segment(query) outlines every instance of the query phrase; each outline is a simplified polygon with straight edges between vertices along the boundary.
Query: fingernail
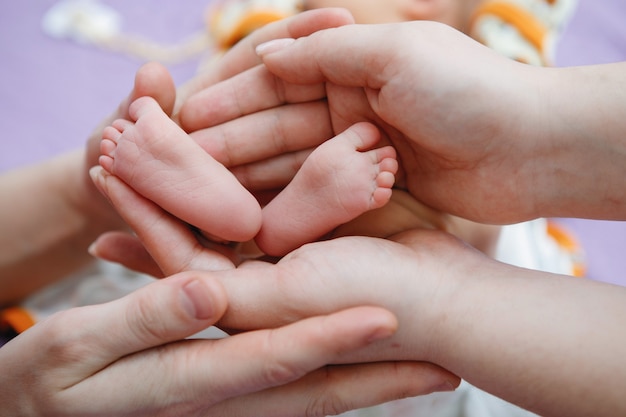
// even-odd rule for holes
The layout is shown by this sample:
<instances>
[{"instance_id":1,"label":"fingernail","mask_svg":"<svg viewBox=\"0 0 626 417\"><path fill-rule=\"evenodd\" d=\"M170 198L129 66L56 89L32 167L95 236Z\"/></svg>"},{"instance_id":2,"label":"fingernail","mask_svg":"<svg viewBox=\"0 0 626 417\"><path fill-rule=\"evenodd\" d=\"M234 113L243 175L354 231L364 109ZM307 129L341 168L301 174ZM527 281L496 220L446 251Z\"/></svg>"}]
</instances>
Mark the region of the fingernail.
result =
<instances>
[{"instance_id":1,"label":"fingernail","mask_svg":"<svg viewBox=\"0 0 626 417\"><path fill-rule=\"evenodd\" d=\"M213 317L214 313L212 305L211 294L206 285L204 285L201 281L196 279L191 281L183 286L182 291L182 297L183 306L191 316L199 320L205 320Z\"/></svg>"},{"instance_id":2,"label":"fingernail","mask_svg":"<svg viewBox=\"0 0 626 417\"><path fill-rule=\"evenodd\" d=\"M94 185L106 199L110 201L107 191L106 186L105 176L108 175L104 169L101 166L97 165L89 169L89 174L91 178Z\"/></svg>"},{"instance_id":3,"label":"fingernail","mask_svg":"<svg viewBox=\"0 0 626 417\"><path fill-rule=\"evenodd\" d=\"M89 170L89 174L92 180L92 181L101 192L103 191L104 181L104 170L101 166L97 165L92 167Z\"/></svg>"},{"instance_id":4,"label":"fingernail","mask_svg":"<svg viewBox=\"0 0 626 417\"><path fill-rule=\"evenodd\" d=\"M256 53L260 56L264 56L283 49L288 46L294 43L296 39L290 38L280 38L282 39L277 39L266 42L261 44L256 47Z\"/></svg>"},{"instance_id":5,"label":"fingernail","mask_svg":"<svg viewBox=\"0 0 626 417\"><path fill-rule=\"evenodd\" d=\"M94 241L94 242L90 244L87 250L90 255L94 257L98 258L97 243L97 241Z\"/></svg>"},{"instance_id":6,"label":"fingernail","mask_svg":"<svg viewBox=\"0 0 626 417\"><path fill-rule=\"evenodd\" d=\"M103 169L103 168L98 165L94 166L89 169L89 174L92 180L95 182L99 180L100 174Z\"/></svg>"},{"instance_id":7,"label":"fingernail","mask_svg":"<svg viewBox=\"0 0 626 417\"><path fill-rule=\"evenodd\" d=\"M433 387L431 393L436 392L448 392L455 391L456 387L449 381L445 381L439 385Z\"/></svg>"}]
</instances>

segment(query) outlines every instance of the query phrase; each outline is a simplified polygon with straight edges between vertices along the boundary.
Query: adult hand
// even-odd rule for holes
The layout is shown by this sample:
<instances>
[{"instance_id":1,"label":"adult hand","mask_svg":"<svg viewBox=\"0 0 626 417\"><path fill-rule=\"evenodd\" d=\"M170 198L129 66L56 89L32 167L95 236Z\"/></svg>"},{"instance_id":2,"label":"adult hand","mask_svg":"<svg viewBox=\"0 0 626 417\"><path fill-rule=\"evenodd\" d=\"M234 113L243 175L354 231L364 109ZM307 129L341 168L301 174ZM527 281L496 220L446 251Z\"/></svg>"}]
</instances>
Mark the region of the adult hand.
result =
<instances>
[{"instance_id":1,"label":"adult hand","mask_svg":"<svg viewBox=\"0 0 626 417\"><path fill-rule=\"evenodd\" d=\"M427 269L441 261L453 270L445 275L463 276L466 263L454 260L481 259L483 255L446 233L430 230L411 230L386 239L351 236L306 245L282 258L276 265L257 260L242 261L236 258L237 252L226 247L217 250L218 245L208 248L198 241L198 236L191 232L187 225L135 191L118 178L101 169L92 171L95 184L132 228L165 276L192 271L221 271L215 274L237 296L229 299L230 308L220 325L235 330L247 330L287 324L294 317L286 311L290 305L302 306L299 320L314 310L322 314L362 305L377 305L397 311L402 326L396 337L403 340L418 330L412 327L421 321L411 317L429 317L431 312L437 311L437 289L442 287L439 275L426 273L418 280L414 279L415 271ZM402 343L389 350L395 360L413 360L430 356L426 342L431 339L421 329L420 346ZM282 307L275 309L275 299L267 305L250 300L254 293L267 294L279 292L282 286L290 296L280 303ZM116 244L115 237L103 235L93 245L96 254ZM257 275L272 280L272 288L265 291L259 289L268 283L262 278L244 288L239 285ZM133 255L119 256L112 260L128 265L133 263ZM419 247L422 236L431 236L425 248ZM395 280L383 279L393 267ZM359 287L359 291L350 290L351 297L344 294L351 286ZM305 301L310 290L316 302ZM368 360L385 360L390 358L369 356ZM292 275L305 274L308 278L288 278ZM368 267L363 267L363 254L368 259ZM398 299L397 294L412 294L404 299ZM325 292L329 293L322 302L319 298ZM317 282L304 285L309 279Z\"/></svg>"},{"instance_id":2,"label":"adult hand","mask_svg":"<svg viewBox=\"0 0 626 417\"><path fill-rule=\"evenodd\" d=\"M229 307L218 325L237 332L278 326L304 319L362 305L378 306L394 313L398 320L398 331L389 338L338 356L335 363L365 363L404 364L396 361L425 361L443 366L480 388L542 415L614 415L626 409L620 387L626 373L621 346L626 342L620 332L626 312L626 289L596 282L523 269L494 261L448 234L439 231L415 229L386 239L353 236L305 245L280 260L276 265L255 261L244 262L239 268L211 273L196 273L209 279L219 279L228 294ZM161 247L162 255L189 260L185 254L194 253L195 244L177 233L177 219L170 216L154 217L155 212L143 210L142 204L154 205L135 193L115 177L107 176L99 179L99 184L148 247ZM449 374L439 374L439 382L456 386ZM197 256L195 262L182 262L203 269L203 256ZM588 380L597 381L597 389L589 390ZM163 235L173 237L164 241ZM164 262L173 266L175 261Z\"/></svg>"},{"instance_id":3,"label":"adult hand","mask_svg":"<svg viewBox=\"0 0 626 417\"><path fill-rule=\"evenodd\" d=\"M394 341L405 340L392 348L393 360L425 360L429 354L426 347L429 337L421 329L420 346L406 343L407 337L418 330L413 326L420 322L411 317L429 317L437 302L436 289L440 287L439 275L426 273L418 280L414 279L415 271L425 268L422 257L432 266L432 254L437 253L434 263L441 262L451 266L459 265L459 270L448 274L461 276L466 265L455 260L473 259L477 252L446 233L431 231L412 231L396 235L393 240L351 236L306 245L281 259L276 265L256 260L242 261L236 269L232 263L227 267L223 258L225 249L221 252L203 246L185 224L133 190L116 177L101 170L93 171L95 183L135 232L165 276L187 271L215 271L225 287L233 290L229 295L229 310L220 325L236 331L263 328L265 323L271 327L288 323L294 317L288 310L290 305L298 305L299 320L314 310L324 314L341 309L364 305L378 305L399 312L401 327ZM254 291L248 292L247 288L255 288L263 294L275 294L282 286L289 295L277 310L275 299L267 304L251 301ZM413 239L423 233L434 233L427 250L412 248ZM103 235L94 244L95 254L117 243L109 235ZM132 256L127 254L113 260L124 264L133 263ZM272 280L272 289L265 292L259 288L267 284L263 276ZM261 278L244 288L239 285L257 275ZM315 296L316 302L304 301L310 290ZM390 268L394 269L394 280L384 279ZM288 278L292 275L305 274L308 278ZM384 357L368 357L367 360L389 360ZM412 294L404 299L398 299L397 294ZM368 259L368 267L363 267L363 255ZM320 294L329 292L324 301L320 300ZM352 286L358 287L360 291L346 290ZM220 261L224 262L224 269L217 266ZM317 282L304 285L309 279ZM416 294L424 294L423 298L417 298ZM228 312L247 312L232 314Z\"/></svg>"},{"instance_id":4,"label":"adult hand","mask_svg":"<svg viewBox=\"0 0 626 417\"><path fill-rule=\"evenodd\" d=\"M95 182L102 192L107 196L123 217L133 228L161 269L167 275L175 272L197 270L205 271L215 267L216 252L199 245L196 238L180 220L168 214L149 200L145 199L117 178L101 171L93 171ZM423 394L432 390L450 390L457 386L459 381L457 377L440 368L424 363L413 363L409 365L432 375L424 380L421 375L412 382L413 386ZM259 261L249 261L241 264L240 269L248 269L252 275L259 268L270 265ZM113 243L106 234L95 243L95 252ZM260 311L250 312L249 323L254 326L259 323L253 316L259 314L267 318L269 323L275 320ZM381 370L397 366L402 368L410 363L396 362L394 357L394 362L380 363ZM400 397L405 395L402 390L393 393L390 391L385 394ZM233 329L238 331L246 329L240 321ZM261 309L267 309L271 303L262 307L256 302L255 305ZM238 320L248 321L242 316L236 315ZM385 371L381 373L381 378L386 378ZM352 307L357 307L360 305L357 301ZM392 390L400 386L395 385ZM345 254L351 256L352 252ZM363 305L369 305L366 301ZM290 317L287 313L284 317ZM119 259L123 262L124 258Z\"/></svg>"},{"instance_id":5,"label":"adult hand","mask_svg":"<svg viewBox=\"0 0 626 417\"><path fill-rule=\"evenodd\" d=\"M255 143L265 143L267 147L259 156L263 158L312 146L327 138L329 128L335 135L357 122L365 120L376 123L397 150L405 176L398 178L418 200L440 210L479 222L498 223L516 222L542 216L580 214L587 206L581 200L581 188L594 190L590 180L581 178L581 144L590 140L573 142L561 111L572 106L554 98L569 85L558 78L564 73L532 67L508 60L449 27L439 23L422 21L387 25L350 25L322 31L296 40L278 40L258 48L267 68L256 68L191 97L181 111L181 120L193 129L206 128L243 116L247 117L220 127L237 133L227 146L238 149L246 131L255 133ZM241 177L259 179L265 171L248 169ZM606 212L616 210L606 195L600 193ZM621 188L613 187L610 194L621 201ZM219 146L207 143L198 132L198 141L209 149ZM596 145L593 153L611 158ZM255 160L248 158L236 161L235 165ZM567 186L568 182L580 184L580 188Z\"/></svg>"},{"instance_id":6,"label":"adult hand","mask_svg":"<svg viewBox=\"0 0 626 417\"><path fill-rule=\"evenodd\" d=\"M54 315L18 336L0 349L2 414L16 416L70 415L145 416L259 416L326 415L395 398L399 392L416 395L437 387L444 373L437 368L410 364L394 367L377 364L349 367L323 367L348 351L361 348L392 334L398 324L392 314L380 308L362 307L313 318L275 329L251 332L216 340L180 340L215 323L228 307L224 290L217 280L188 273L156 282L114 302L68 310ZM380 377L390 380L381 391Z\"/></svg>"},{"instance_id":7,"label":"adult hand","mask_svg":"<svg viewBox=\"0 0 626 417\"><path fill-rule=\"evenodd\" d=\"M550 416L612 416L626 411L626 404L619 389L626 374L626 366L620 362L626 337L619 336L626 314L626 289L597 282L518 268L494 261L443 232L416 229L386 240L363 237L348 237L306 245L286 256L275 265L257 264L255 268L242 268L217 273L231 300L228 311L218 325L227 329L255 329L299 320L305 317L359 305L376 305L392 311L398 319L398 330L395 335L358 351L342 355L338 363L419 360L440 365L487 392L541 415ZM589 390L589 380L604 382ZM563 349L574 344L577 349Z\"/></svg>"}]
</instances>

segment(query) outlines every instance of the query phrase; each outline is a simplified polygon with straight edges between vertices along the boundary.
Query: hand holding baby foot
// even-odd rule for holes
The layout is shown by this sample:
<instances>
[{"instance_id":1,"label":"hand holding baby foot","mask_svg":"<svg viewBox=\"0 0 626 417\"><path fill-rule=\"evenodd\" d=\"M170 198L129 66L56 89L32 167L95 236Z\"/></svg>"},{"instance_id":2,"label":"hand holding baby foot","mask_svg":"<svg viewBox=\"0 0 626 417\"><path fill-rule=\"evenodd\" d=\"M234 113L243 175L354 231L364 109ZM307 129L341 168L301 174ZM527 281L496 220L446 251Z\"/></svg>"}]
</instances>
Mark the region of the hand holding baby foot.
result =
<instances>
[{"instance_id":1,"label":"hand holding baby foot","mask_svg":"<svg viewBox=\"0 0 626 417\"><path fill-rule=\"evenodd\" d=\"M133 121L120 119L104 129L99 162L104 169L124 181L139 193L179 218L222 240L235 241L245 241L254 237L261 226L261 211L257 201L237 180L229 171L198 146L183 130L166 115L152 98L142 97L130 105L129 114Z\"/></svg>"},{"instance_id":2,"label":"hand holding baby foot","mask_svg":"<svg viewBox=\"0 0 626 417\"><path fill-rule=\"evenodd\" d=\"M394 149L388 146L372 150L381 137L375 126L365 123L357 124L335 138L324 143L313 151L290 184L263 209L262 216L258 203L230 172L202 149L164 113L153 99L144 97L132 103L129 113L134 122L127 120L118 120L104 130L101 151L100 163L105 170L121 179L139 193L179 218L199 228L205 233L223 240L246 241L256 236L256 242L265 253L274 256L283 255L305 243L311 242L367 211L381 207L389 201L398 166Z\"/></svg>"}]
</instances>

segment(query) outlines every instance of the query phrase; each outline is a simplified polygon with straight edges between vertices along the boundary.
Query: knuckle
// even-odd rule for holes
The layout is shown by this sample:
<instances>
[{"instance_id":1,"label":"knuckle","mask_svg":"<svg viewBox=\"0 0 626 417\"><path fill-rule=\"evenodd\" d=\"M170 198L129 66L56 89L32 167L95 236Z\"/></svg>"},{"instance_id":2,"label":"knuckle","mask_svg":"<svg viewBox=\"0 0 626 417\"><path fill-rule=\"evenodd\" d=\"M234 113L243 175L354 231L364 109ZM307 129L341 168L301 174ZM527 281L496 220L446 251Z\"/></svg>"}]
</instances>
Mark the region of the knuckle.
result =
<instances>
[{"instance_id":1,"label":"knuckle","mask_svg":"<svg viewBox=\"0 0 626 417\"><path fill-rule=\"evenodd\" d=\"M73 327L76 323L72 324L77 316L78 309L72 309L55 313L43 322L40 328L41 333L40 337L46 342L42 346L46 351L46 355L50 358L54 358L55 365L79 363L92 356L95 341L88 332L68 332L67 329Z\"/></svg>"},{"instance_id":2,"label":"knuckle","mask_svg":"<svg viewBox=\"0 0 626 417\"><path fill-rule=\"evenodd\" d=\"M263 368L263 379L267 382L269 386L274 386L281 385L296 380L304 375L305 371L299 367L296 363L284 358L284 355L276 355L277 351L285 350L284 344L280 346L281 342L277 343L276 330L269 330L262 347L263 355L271 360L266 361Z\"/></svg>"},{"instance_id":3,"label":"knuckle","mask_svg":"<svg viewBox=\"0 0 626 417\"><path fill-rule=\"evenodd\" d=\"M154 308L155 302L147 297L139 297L127 310L125 318L129 330L133 338L147 345L152 345L155 341L159 341L167 336L167 320L163 319Z\"/></svg>"},{"instance_id":4,"label":"knuckle","mask_svg":"<svg viewBox=\"0 0 626 417\"><path fill-rule=\"evenodd\" d=\"M351 409L343 398L333 388L331 366L326 366L316 371L316 378L318 382L315 386L319 387L319 391L312 394L305 410L305 417L314 417L336 415L342 413Z\"/></svg>"}]
</instances>

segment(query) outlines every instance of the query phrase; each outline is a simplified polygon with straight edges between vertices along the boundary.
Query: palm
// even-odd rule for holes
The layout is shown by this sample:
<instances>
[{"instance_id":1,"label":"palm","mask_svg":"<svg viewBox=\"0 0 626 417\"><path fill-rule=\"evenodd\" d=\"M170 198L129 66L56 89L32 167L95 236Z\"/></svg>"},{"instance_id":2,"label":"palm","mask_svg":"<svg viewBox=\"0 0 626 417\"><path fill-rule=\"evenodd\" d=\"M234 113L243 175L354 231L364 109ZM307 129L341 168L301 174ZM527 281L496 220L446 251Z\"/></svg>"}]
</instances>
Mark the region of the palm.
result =
<instances>
[{"instance_id":1,"label":"palm","mask_svg":"<svg viewBox=\"0 0 626 417\"><path fill-rule=\"evenodd\" d=\"M380 90L344 87L326 83L328 107L333 133L338 134L356 122L369 121L378 126L386 143L395 146L401 167L397 177L397 186L406 189L418 200L452 214L478 221L508 221L507 212L519 212L519 202L515 194L516 189L509 184L499 182L501 169L505 171L517 168L504 165L497 156L497 133L486 118L475 118L463 103L443 114L429 110L438 106L434 102L418 102L404 91L400 91L397 84L387 84ZM500 195L503 199L489 213L482 203L494 195ZM470 137L467 132L479 132ZM456 126L466 126L462 131ZM521 165L524 158L518 158ZM494 150L493 156L487 152Z\"/></svg>"}]
</instances>

